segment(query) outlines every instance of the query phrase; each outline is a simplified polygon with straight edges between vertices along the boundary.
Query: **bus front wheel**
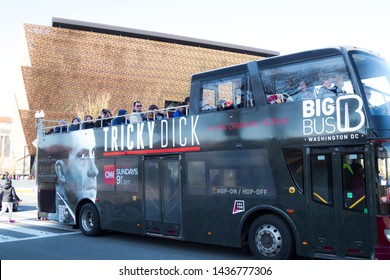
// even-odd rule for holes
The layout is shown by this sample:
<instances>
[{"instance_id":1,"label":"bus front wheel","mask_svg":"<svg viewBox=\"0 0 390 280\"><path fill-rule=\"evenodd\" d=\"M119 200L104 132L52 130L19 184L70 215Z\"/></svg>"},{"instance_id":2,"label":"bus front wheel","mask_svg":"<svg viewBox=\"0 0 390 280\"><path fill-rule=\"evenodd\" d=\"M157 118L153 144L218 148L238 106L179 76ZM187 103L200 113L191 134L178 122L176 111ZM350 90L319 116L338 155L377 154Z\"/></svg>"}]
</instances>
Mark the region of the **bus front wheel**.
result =
<instances>
[{"instance_id":1,"label":"bus front wheel","mask_svg":"<svg viewBox=\"0 0 390 280\"><path fill-rule=\"evenodd\" d=\"M94 205L89 203L82 206L79 217L79 225L81 230L84 235L89 236L98 236L101 232L100 225L99 214L95 206Z\"/></svg>"},{"instance_id":2,"label":"bus front wheel","mask_svg":"<svg viewBox=\"0 0 390 280\"><path fill-rule=\"evenodd\" d=\"M249 229L249 244L252 254L259 259L268 260L282 259L283 260L289 259L293 255L294 245L292 235L288 226L282 219L274 215L263 215L254 220Z\"/></svg>"}]
</instances>

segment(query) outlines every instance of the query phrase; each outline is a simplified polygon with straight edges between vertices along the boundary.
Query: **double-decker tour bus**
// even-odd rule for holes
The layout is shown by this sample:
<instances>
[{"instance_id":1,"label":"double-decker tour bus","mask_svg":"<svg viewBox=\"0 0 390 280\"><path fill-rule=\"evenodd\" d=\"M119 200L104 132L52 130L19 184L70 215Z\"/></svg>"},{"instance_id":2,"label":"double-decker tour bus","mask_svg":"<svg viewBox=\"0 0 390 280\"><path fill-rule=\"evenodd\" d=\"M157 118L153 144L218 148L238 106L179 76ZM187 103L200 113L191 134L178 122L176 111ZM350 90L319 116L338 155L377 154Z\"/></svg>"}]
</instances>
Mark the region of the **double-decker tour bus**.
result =
<instances>
[{"instance_id":1,"label":"double-decker tour bus","mask_svg":"<svg viewBox=\"0 0 390 280\"><path fill-rule=\"evenodd\" d=\"M86 236L96 236L103 230L108 230L234 247L249 247L254 256L260 259L287 259L297 256L312 258L390 259L390 67L383 59L370 51L349 47L336 47L274 57L192 75L189 105L186 116L174 118L167 116L162 119L116 125L51 134L46 133L53 122L44 120L39 124L37 181L39 206L38 217L57 220L62 223L78 226Z\"/></svg>"}]
</instances>

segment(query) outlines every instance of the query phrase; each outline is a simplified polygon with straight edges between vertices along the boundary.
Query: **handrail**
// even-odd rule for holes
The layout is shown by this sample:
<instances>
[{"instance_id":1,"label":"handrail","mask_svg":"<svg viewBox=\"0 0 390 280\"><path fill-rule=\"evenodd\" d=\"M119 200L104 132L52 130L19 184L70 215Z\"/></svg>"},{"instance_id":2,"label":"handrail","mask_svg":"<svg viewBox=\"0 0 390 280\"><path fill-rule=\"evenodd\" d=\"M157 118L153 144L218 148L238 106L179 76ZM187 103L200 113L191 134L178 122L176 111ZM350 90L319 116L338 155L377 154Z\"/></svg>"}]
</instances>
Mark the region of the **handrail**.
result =
<instances>
[{"instance_id":1,"label":"handrail","mask_svg":"<svg viewBox=\"0 0 390 280\"><path fill-rule=\"evenodd\" d=\"M101 119L101 125L98 127L103 127L103 121L108 119L112 120L117 117L125 117L126 120L129 120L131 115L138 114L140 115L143 114L147 117L147 121L152 121L156 120L156 115L158 112L162 114L165 119L173 118L173 114L177 109L185 107L185 115L188 116L189 114L189 105L179 105L181 106L169 107L156 110L150 110L143 112L132 112L128 114L121 116L114 116L107 118L97 118L92 120L94 124ZM56 128L61 127L59 128L66 126L67 128L65 132L64 132L60 128L60 132L55 133L57 134L70 132L69 128L72 124L71 122L62 120L51 120L41 119L42 125L40 128L42 129L42 135L50 134L54 134ZM79 126L78 130L83 130L83 124L89 123L89 121L83 121L79 122ZM153 118L149 118L150 115L153 115ZM61 125L61 122L65 123Z\"/></svg>"}]
</instances>

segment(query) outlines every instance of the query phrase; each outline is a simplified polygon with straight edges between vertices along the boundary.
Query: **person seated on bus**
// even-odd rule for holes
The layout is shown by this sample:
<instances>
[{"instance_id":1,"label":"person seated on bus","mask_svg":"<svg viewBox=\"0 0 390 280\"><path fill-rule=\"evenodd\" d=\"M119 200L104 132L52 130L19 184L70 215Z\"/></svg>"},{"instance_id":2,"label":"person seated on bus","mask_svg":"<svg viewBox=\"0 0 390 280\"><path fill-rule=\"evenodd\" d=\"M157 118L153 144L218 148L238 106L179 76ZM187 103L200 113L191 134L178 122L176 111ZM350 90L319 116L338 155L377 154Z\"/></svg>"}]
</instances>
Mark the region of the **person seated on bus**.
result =
<instances>
[{"instance_id":1,"label":"person seated on bus","mask_svg":"<svg viewBox=\"0 0 390 280\"><path fill-rule=\"evenodd\" d=\"M322 85L318 91L318 93L317 97L320 98L331 97L335 97L336 95L337 94L333 91L332 90L332 84L329 78L323 78L322 83Z\"/></svg>"},{"instance_id":2,"label":"person seated on bus","mask_svg":"<svg viewBox=\"0 0 390 280\"><path fill-rule=\"evenodd\" d=\"M104 127L111 126L112 116L111 112L107 109L102 109L100 116L96 119L95 126L96 127Z\"/></svg>"},{"instance_id":3,"label":"person seated on bus","mask_svg":"<svg viewBox=\"0 0 390 280\"><path fill-rule=\"evenodd\" d=\"M77 116L73 118L70 127L69 125L69 129L70 133L72 131L80 130L80 125L81 121L80 117Z\"/></svg>"},{"instance_id":4,"label":"person seated on bus","mask_svg":"<svg viewBox=\"0 0 390 280\"><path fill-rule=\"evenodd\" d=\"M343 90L344 84L344 80L342 76L341 75L337 75L334 80L334 85L331 90L332 91L337 95L342 95L347 93L345 92L347 91Z\"/></svg>"},{"instance_id":5,"label":"person seated on bus","mask_svg":"<svg viewBox=\"0 0 390 280\"><path fill-rule=\"evenodd\" d=\"M60 120L59 123L59 125L55 127L54 133L63 133L68 132L68 127L65 121L64 120Z\"/></svg>"},{"instance_id":6,"label":"person seated on bus","mask_svg":"<svg viewBox=\"0 0 390 280\"><path fill-rule=\"evenodd\" d=\"M369 110L370 108L370 113L374 115L380 115L384 114L385 110L382 108L376 105L375 104L375 98L373 97L371 88L365 85L363 85L364 90L368 104Z\"/></svg>"},{"instance_id":7,"label":"person seated on bus","mask_svg":"<svg viewBox=\"0 0 390 280\"><path fill-rule=\"evenodd\" d=\"M84 118L84 122L82 124L82 129L85 129L94 128L94 126L93 117L90 115L86 115Z\"/></svg>"},{"instance_id":8,"label":"person seated on bus","mask_svg":"<svg viewBox=\"0 0 390 280\"><path fill-rule=\"evenodd\" d=\"M186 108L186 114L188 117L189 113L190 101L190 97L188 96L184 99L184 103L185 103L187 107Z\"/></svg>"},{"instance_id":9,"label":"person seated on bus","mask_svg":"<svg viewBox=\"0 0 390 280\"><path fill-rule=\"evenodd\" d=\"M254 97L252 92L248 90L247 92L246 99L246 107L254 107L255 105Z\"/></svg>"},{"instance_id":10,"label":"person seated on bus","mask_svg":"<svg viewBox=\"0 0 390 280\"><path fill-rule=\"evenodd\" d=\"M275 94L268 94L267 97L267 103L270 104L275 104L280 103L291 102L295 100L288 94L286 93L277 93Z\"/></svg>"},{"instance_id":11,"label":"person seated on bus","mask_svg":"<svg viewBox=\"0 0 390 280\"><path fill-rule=\"evenodd\" d=\"M352 172L352 176L349 177L347 181L346 190L347 192L351 192L352 194L352 199L356 200L362 198L365 194L365 184L364 171L363 166L359 163L355 162L350 165Z\"/></svg>"},{"instance_id":12,"label":"person seated on bus","mask_svg":"<svg viewBox=\"0 0 390 280\"><path fill-rule=\"evenodd\" d=\"M295 98L295 95L294 98L296 100L315 99L317 97L315 91L309 88L308 88L307 84L303 81L299 82L298 91Z\"/></svg>"},{"instance_id":13,"label":"person seated on bus","mask_svg":"<svg viewBox=\"0 0 390 280\"><path fill-rule=\"evenodd\" d=\"M210 103L206 100L202 100L201 107L202 111L208 111L213 109L214 107L210 105Z\"/></svg>"},{"instance_id":14,"label":"person seated on bus","mask_svg":"<svg viewBox=\"0 0 390 280\"><path fill-rule=\"evenodd\" d=\"M390 196L390 190L388 191L387 188L387 180L384 180L384 179L380 172L378 172L377 180L378 180L376 184L377 184L377 190L379 197L380 202L383 203L389 202L390 203L389 199L388 199ZM383 191L380 191L381 190Z\"/></svg>"},{"instance_id":15,"label":"person seated on bus","mask_svg":"<svg viewBox=\"0 0 390 280\"><path fill-rule=\"evenodd\" d=\"M127 120L126 119L127 110L123 109L119 109L117 115L112 121L112 126L126 124L130 122Z\"/></svg>"},{"instance_id":16,"label":"person seated on bus","mask_svg":"<svg viewBox=\"0 0 390 280\"><path fill-rule=\"evenodd\" d=\"M218 99L217 105L217 109L218 111L223 110L227 110L234 109L234 104L231 102L225 99L220 99L219 101Z\"/></svg>"},{"instance_id":17,"label":"person seated on bus","mask_svg":"<svg viewBox=\"0 0 390 280\"><path fill-rule=\"evenodd\" d=\"M211 181L211 185L214 186L223 186L223 182L222 178L220 174L216 174Z\"/></svg>"},{"instance_id":18,"label":"person seated on bus","mask_svg":"<svg viewBox=\"0 0 390 280\"><path fill-rule=\"evenodd\" d=\"M173 115L174 119L176 117L181 117L186 116L186 104L184 103L179 103L178 106L179 106L176 110Z\"/></svg>"},{"instance_id":19,"label":"person seated on bus","mask_svg":"<svg viewBox=\"0 0 390 280\"><path fill-rule=\"evenodd\" d=\"M164 118L165 117L164 115L159 109L157 105L154 104L150 106L146 115L148 120L160 120Z\"/></svg>"},{"instance_id":20,"label":"person seated on bus","mask_svg":"<svg viewBox=\"0 0 390 280\"><path fill-rule=\"evenodd\" d=\"M52 134L54 133L54 128L50 128L49 130L45 132L45 135Z\"/></svg>"},{"instance_id":21,"label":"person seated on bus","mask_svg":"<svg viewBox=\"0 0 390 280\"><path fill-rule=\"evenodd\" d=\"M377 210L379 214L383 214L387 215L389 213L390 201L390 193L388 193L387 188L387 183L386 185L382 185L377 183L376 186L376 194L377 198L376 202L377 206Z\"/></svg>"},{"instance_id":22,"label":"person seated on bus","mask_svg":"<svg viewBox=\"0 0 390 280\"><path fill-rule=\"evenodd\" d=\"M146 116L142 111L142 103L139 101L135 101L133 104L133 108L132 112L129 117L130 124L131 123L136 123L144 121L147 121L147 117Z\"/></svg>"}]
</instances>

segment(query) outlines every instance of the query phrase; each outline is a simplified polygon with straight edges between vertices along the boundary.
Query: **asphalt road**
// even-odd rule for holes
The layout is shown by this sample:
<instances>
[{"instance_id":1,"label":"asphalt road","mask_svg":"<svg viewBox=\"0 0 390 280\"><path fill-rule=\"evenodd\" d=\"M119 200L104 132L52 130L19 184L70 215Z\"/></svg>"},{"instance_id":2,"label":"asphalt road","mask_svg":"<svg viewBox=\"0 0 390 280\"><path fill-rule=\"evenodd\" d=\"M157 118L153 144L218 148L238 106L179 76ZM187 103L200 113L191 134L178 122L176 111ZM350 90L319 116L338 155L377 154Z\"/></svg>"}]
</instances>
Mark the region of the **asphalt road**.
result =
<instances>
[{"instance_id":1,"label":"asphalt road","mask_svg":"<svg viewBox=\"0 0 390 280\"><path fill-rule=\"evenodd\" d=\"M36 194L33 188L17 189L18 195L22 200L20 210L14 213L13 217L17 222L13 224L8 223L8 213L0 218L0 260L7 260L123 260L250 260L254 259L251 254L240 249L186 242L181 241L113 232L107 233L99 237L88 237L83 235L80 230L51 221L43 221L37 220L37 205Z\"/></svg>"}]
</instances>

